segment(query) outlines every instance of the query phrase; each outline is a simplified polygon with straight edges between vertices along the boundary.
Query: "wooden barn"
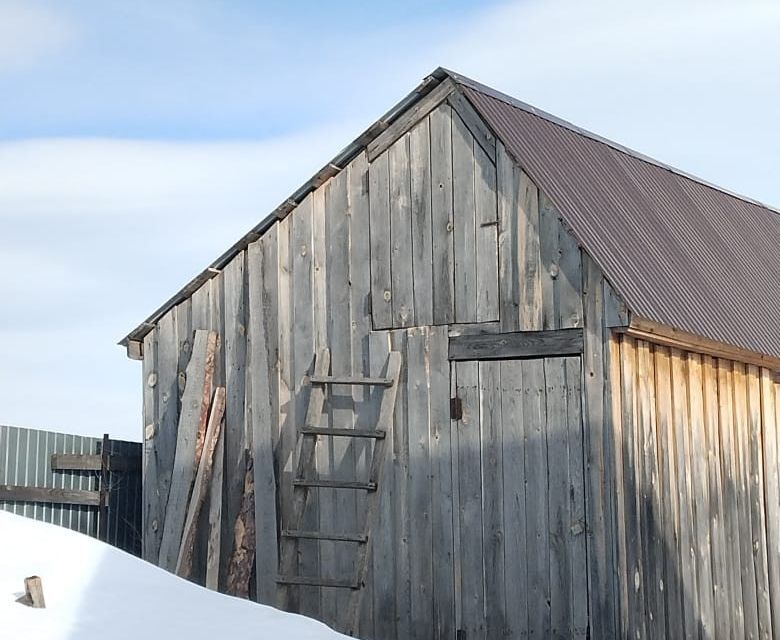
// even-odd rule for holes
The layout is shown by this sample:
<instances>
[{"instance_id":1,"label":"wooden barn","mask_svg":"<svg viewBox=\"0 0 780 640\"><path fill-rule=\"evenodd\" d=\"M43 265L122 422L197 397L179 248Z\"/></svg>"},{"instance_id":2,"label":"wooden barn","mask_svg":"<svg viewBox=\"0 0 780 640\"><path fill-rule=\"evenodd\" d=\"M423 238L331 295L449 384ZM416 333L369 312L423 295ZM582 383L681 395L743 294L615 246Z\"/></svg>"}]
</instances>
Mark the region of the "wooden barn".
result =
<instances>
[{"instance_id":1,"label":"wooden barn","mask_svg":"<svg viewBox=\"0 0 780 640\"><path fill-rule=\"evenodd\" d=\"M778 211L703 182L447 70L438 69L266 218L123 340L130 357L143 360L144 434L144 555L150 561L183 574L207 585L309 615L362 638L780 638L780 215ZM211 389L224 389L224 422L210 408L221 401Z\"/></svg>"}]
</instances>

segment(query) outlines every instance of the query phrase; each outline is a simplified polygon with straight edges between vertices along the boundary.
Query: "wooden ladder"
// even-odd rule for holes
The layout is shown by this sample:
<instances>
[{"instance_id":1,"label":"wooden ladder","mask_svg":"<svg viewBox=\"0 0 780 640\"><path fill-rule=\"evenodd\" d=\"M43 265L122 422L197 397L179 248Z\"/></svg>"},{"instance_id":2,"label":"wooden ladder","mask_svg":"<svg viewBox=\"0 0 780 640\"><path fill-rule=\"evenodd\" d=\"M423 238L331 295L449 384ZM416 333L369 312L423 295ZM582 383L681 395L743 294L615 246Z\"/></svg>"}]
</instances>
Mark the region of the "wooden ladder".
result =
<instances>
[{"instance_id":1,"label":"wooden ladder","mask_svg":"<svg viewBox=\"0 0 780 640\"><path fill-rule=\"evenodd\" d=\"M384 369L384 377L355 377L330 375L330 351L324 348L317 356L313 374L308 379L311 389L305 423L299 430L299 454L293 484L291 528L282 531L280 556L281 574L275 579L282 589L282 608L289 608L292 587L299 585L351 589L347 621L350 633L356 633L371 548L371 533L377 522L379 511L380 494L377 490L382 476L383 464L391 448L386 445L387 440L392 438L393 415L401 364L401 353L392 351L388 355ZM326 532L302 529L304 514L310 491L312 487L348 490L362 490L367 492L364 527L362 532ZM327 388L331 385L373 386L382 390L376 429L324 428L320 424ZM375 442L367 479L335 480L318 478L315 474L315 450L318 437L370 438ZM301 539L326 540L358 544L354 566L354 574L349 577L334 579L317 576L303 576L295 574L298 544Z\"/></svg>"}]
</instances>

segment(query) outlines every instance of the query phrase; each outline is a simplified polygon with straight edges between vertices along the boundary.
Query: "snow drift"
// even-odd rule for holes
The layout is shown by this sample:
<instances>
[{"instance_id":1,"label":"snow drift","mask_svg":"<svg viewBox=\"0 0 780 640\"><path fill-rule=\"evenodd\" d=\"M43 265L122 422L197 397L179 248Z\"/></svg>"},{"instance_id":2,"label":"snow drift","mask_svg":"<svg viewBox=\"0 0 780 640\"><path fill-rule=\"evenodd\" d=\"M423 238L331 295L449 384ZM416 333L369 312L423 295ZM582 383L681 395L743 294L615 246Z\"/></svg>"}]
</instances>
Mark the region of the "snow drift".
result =
<instances>
[{"instance_id":1,"label":"snow drift","mask_svg":"<svg viewBox=\"0 0 780 640\"><path fill-rule=\"evenodd\" d=\"M188 640L212 640L225 637L229 638L303 640L334 640L347 638L317 621L211 591L188 582L97 540L69 530L0 511L0 640L134 640L157 637L184 638ZM24 591L24 578L34 574L42 578L46 609L33 609L14 602Z\"/></svg>"}]
</instances>

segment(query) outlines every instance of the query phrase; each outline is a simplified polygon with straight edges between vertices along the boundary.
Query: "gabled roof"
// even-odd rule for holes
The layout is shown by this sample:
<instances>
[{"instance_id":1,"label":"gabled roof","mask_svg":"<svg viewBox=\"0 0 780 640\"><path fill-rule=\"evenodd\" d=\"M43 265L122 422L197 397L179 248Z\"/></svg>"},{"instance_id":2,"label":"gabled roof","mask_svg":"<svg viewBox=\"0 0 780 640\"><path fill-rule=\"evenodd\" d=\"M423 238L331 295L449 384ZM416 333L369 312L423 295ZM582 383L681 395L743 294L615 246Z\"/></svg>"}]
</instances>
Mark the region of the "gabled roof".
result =
<instances>
[{"instance_id":1,"label":"gabled roof","mask_svg":"<svg viewBox=\"0 0 780 640\"><path fill-rule=\"evenodd\" d=\"M120 342L140 341L158 319L226 265L240 251L263 234L276 220L285 217L306 195L344 167L394 121L444 80L454 81L516 161L553 202L583 248L589 253L635 315L669 327L754 352L780 357L780 213L764 204L736 195L604 139L453 72L438 68L402 101L376 122L272 213Z\"/></svg>"}]
</instances>

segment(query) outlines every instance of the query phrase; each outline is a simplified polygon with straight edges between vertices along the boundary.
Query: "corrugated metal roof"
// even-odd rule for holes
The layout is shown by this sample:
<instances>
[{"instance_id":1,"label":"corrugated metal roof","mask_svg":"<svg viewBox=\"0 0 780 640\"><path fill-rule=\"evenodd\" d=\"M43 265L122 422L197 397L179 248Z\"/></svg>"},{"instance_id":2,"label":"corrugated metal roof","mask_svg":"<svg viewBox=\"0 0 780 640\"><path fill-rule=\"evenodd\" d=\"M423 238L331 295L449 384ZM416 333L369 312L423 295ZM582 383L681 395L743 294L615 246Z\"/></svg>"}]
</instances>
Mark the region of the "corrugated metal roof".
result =
<instances>
[{"instance_id":1,"label":"corrugated metal roof","mask_svg":"<svg viewBox=\"0 0 780 640\"><path fill-rule=\"evenodd\" d=\"M585 131L453 73L471 102L522 168L553 201L583 247L591 255L635 315L700 336L769 355L780 356L780 215L776 210L704 182Z\"/></svg>"}]
</instances>

